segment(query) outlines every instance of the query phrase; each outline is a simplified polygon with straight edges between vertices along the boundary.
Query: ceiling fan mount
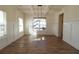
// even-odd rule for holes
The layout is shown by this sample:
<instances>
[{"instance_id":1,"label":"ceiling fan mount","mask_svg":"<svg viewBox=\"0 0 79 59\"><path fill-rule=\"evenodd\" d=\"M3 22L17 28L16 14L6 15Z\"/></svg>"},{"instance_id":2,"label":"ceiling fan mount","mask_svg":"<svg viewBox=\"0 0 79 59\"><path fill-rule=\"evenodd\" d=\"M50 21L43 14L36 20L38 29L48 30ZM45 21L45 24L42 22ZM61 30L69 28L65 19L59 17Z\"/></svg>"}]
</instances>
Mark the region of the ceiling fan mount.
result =
<instances>
[{"instance_id":1,"label":"ceiling fan mount","mask_svg":"<svg viewBox=\"0 0 79 59\"><path fill-rule=\"evenodd\" d=\"M40 7L44 5L36 5Z\"/></svg>"}]
</instances>

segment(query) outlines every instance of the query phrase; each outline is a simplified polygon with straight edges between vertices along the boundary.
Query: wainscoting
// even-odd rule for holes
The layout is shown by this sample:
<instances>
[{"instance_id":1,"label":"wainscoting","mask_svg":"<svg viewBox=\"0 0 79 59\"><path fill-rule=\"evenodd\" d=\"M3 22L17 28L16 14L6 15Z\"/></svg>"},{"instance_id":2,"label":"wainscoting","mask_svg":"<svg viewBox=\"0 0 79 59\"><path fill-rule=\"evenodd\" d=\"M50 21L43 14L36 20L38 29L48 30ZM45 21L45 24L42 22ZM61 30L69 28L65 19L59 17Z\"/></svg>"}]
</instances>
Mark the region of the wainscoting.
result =
<instances>
[{"instance_id":1,"label":"wainscoting","mask_svg":"<svg viewBox=\"0 0 79 59\"><path fill-rule=\"evenodd\" d=\"M74 22L68 22L64 23L64 32L63 37L64 35L63 40L65 41L69 44L73 46L74 47L79 50L79 20L78 22L72 21Z\"/></svg>"}]
</instances>

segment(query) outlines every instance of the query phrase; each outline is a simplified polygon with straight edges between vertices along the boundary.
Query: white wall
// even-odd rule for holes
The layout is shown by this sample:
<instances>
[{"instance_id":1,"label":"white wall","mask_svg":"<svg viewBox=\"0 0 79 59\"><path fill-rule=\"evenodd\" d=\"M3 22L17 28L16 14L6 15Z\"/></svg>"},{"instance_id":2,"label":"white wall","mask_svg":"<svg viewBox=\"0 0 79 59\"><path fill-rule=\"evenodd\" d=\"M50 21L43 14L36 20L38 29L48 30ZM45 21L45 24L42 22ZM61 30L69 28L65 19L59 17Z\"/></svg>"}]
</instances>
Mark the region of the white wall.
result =
<instances>
[{"instance_id":1,"label":"white wall","mask_svg":"<svg viewBox=\"0 0 79 59\"><path fill-rule=\"evenodd\" d=\"M69 6L65 7L63 11L64 13L64 34L63 32L64 35L63 40L65 41L74 47L79 50L79 6Z\"/></svg>"},{"instance_id":2,"label":"white wall","mask_svg":"<svg viewBox=\"0 0 79 59\"><path fill-rule=\"evenodd\" d=\"M32 19L31 15L27 14L25 14L24 19L25 19L24 22L24 28L25 34L29 35L30 34L29 31L29 25L31 24L32 20ZM30 27L31 27L31 26L30 25Z\"/></svg>"},{"instance_id":3,"label":"white wall","mask_svg":"<svg viewBox=\"0 0 79 59\"><path fill-rule=\"evenodd\" d=\"M49 9L49 13L47 15L47 33L46 34L58 36L58 16L57 12L56 12L51 9L50 11Z\"/></svg>"},{"instance_id":4,"label":"white wall","mask_svg":"<svg viewBox=\"0 0 79 59\"><path fill-rule=\"evenodd\" d=\"M4 48L5 47L16 40L17 39L21 37L24 33L22 32L23 33L19 33L18 19L18 17L22 17L23 19L23 14L14 6L0 6L0 10L2 10L6 12L7 20L7 35L4 37L0 38L0 49Z\"/></svg>"}]
</instances>

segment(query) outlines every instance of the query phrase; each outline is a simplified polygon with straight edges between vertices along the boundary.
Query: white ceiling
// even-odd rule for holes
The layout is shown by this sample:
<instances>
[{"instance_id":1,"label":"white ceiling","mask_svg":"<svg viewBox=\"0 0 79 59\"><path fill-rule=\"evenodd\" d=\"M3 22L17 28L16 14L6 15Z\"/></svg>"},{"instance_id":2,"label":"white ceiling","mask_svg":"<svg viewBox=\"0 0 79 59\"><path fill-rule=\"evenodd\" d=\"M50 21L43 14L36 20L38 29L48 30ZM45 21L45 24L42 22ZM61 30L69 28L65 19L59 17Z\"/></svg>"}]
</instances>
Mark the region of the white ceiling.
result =
<instances>
[{"instance_id":1,"label":"white ceiling","mask_svg":"<svg viewBox=\"0 0 79 59\"><path fill-rule=\"evenodd\" d=\"M40 6L34 5L22 5L17 7L23 12L27 14L30 14L34 16L35 17L39 16L40 18L41 16L45 17L45 16L50 10L51 8L55 13L55 11L59 11L64 7L66 6L62 5L44 5Z\"/></svg>"}]
</instances>

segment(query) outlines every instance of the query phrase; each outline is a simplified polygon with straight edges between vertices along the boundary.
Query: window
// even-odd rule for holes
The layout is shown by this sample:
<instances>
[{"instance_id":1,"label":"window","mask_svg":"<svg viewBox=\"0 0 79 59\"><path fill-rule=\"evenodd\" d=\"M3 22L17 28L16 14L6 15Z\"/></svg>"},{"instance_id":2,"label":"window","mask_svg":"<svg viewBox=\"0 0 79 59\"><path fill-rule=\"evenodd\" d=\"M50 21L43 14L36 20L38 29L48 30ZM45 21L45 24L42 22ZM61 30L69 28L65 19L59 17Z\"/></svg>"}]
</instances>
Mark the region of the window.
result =
<instances>
[{"instance_id":1,"label":"window","mask_svg":"<svg viewBox=\"0 0 79 59\"><path fill-rule=\"evenodd\" d=\"M42 18L38 19L34 19L32 26L34 31L36 31L45 30L46 28L46 19Z\"/></svg>"},{"instance_id":2,"label":"window","mask_svg":"<svg viewBox=\"0 0 79 59\"><path fill-rule=\"evenodd\" d=\"M6 36L6 13L0 10L0 37L4 36L5 34Z\"/></svg>"},{"instance_id":3,"label":"window","mask_svg":"<svg viewBox=\"0 0 79 59\"><path fill-rule=\"evenodd\" d=\"M22 32L23 30L23 19L21 18L19 18L19 32Z\"/></svg>"}]
</instances>

